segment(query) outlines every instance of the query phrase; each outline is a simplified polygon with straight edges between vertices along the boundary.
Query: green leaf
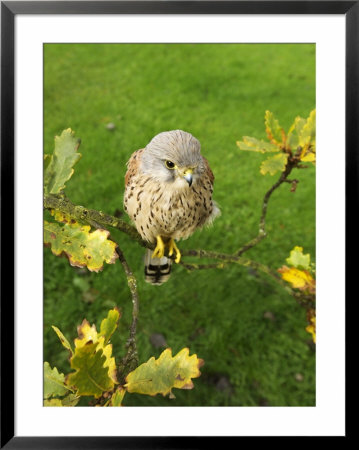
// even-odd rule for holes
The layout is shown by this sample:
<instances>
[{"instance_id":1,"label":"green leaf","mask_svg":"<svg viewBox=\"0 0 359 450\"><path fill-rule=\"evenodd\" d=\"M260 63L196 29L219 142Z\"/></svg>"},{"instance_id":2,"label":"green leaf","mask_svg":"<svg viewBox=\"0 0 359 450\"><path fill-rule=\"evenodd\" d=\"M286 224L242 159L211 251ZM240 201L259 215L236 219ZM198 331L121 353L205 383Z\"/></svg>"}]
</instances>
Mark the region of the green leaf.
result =
<instances>
[{"instance_id":1,"label":"green leaf","mask_svg":"<svg viewBox=\"0 0 359 450\"><path fill-rule=\"evenodd\" d=\"M294 267L298 269L307 270L311 269L310 268L310 255L309 253L305 255L303 253L303 248L298 246L297 246L290 252L290 256L286 259L286 261L289 265Z\"/></svg>"},{"instance_id":2,"label":"green leaf","mask_svg":"<svg viewBox=\"0 0 359 450\"><path fill-rule=\"evenodd\" d=\"M283 138L285 138L285 135L283 130L280 126L278 120L275 119L273 113L269 111L266 111L265 116L265 123L266 131L268 138L271 142L277 146L281 146L283 143Z\"/></svg>"},{"instance_id":3,"label":"green leaf","mask_svg":"<svg viewBox=\"0 0 359 450\"><path fill-rule=\"evenodd\" d=\"M124 388L120 387L119 386L113 395L112 394L111 400L109 406L117 407L122 406L122 402L126 391Z\"/></svg>"},{"instance_id":4,"label":"green leaf","mask_svg":"<svg viewBox=\"0 0 359 450\"><path fill-rule=\"evenodd\" d=\"M305 119L302 118L298 116L294 121L289 130L287 136L287 146L291 149L295 150L301 145L300 141L300 137L304 126L306 122Z\"/></svg>"},{"instance_id":5,"label":"green leaf","mask_svg":"<svg viewBox=\"0 0 359 450\"><path fill-rule=\"evenodd\" d=\"M285 169L287 163L288 155L289 154L283 153L282 152L269 158L262 162L260 170L261 174L265 175L265 174L269 173L271 175L275 175L278 171L283 172Z\"/></svg>"},{"instance_id":6,"label":"green leaf","mask_svg":"<svg viewBox=\"0 0 359 450\"><path fill-rule=\"evenodd\" d=\"M63 396L68 392L68 388L65 384L65 378L64 374L58 372L57 368L55 366L52 370L49 362L44 362L44 398L47 399L51 397Z\"/></svg>"},{"instance_id":7,"label":"green leaf","mask_svg":"<svg viewBox=\"0 0 359 450\"><path fill-rule=\"evenodd\" d=\"M70 264L77 267L86 267L91 271L97 272L103 269L103 265L104 261L110 264L114 263L118 257L116 250L116 244L108 239L109 233L107 230L102 230L98 229L90 233L90 226L85 225L81 225L76 222L62 225L45 221L44 224L44 243L51 246L52 253L58 256L64 254L68 257Z\"/></svg>"},{"instance_id":8,"label":"green leaf","mask_svg":"<svg viewBox=\"0 0 359 450\"><path fill-rule=\"evenodd\" d=\"M315 162L316 144L316 109L312 110L307 119L302 118L298 116L293 123L290 128L288 132L287 141L287 146L291 149L295 150L299 148L300 152L301 150L300 159L303 161Z\"/></svg>"},{"instance_id":9,"label":"green leaf","mask_svg":"<svg viewBox=\"0 0 359 450\"><path fill-rule=\"evenodd\" d=\"M47 400L45 399L43 403L47 408L47 406L54 407L63 407L61 399L55 398L53 399Z\"/></svg>"},{"instance_id":10,"label":"green leaf","mask_svg":"<svg viewBox=\"0 0 359 450\"><path fill-rule=\"evenodd\" d=\"M78 328L78 335L79 337L75 339L75 353L77 348L83 347L89 343L93 343L97 345L96 350L101 349L106 359L104 365L104 366L108 368L108 372L110 377L114 383L117 383L116 372L117 372L116 368L115 359L112 355L112 344L105 344L105 337L97 333L96 326L93 324L91 327L89 323L85 318L82 323Z\"/></svg>"},{"instance_id":11,"label":"green leaf","mask_svg":"<svg viewBox=\"0 0 359 450\"><path fill-rule=\"evenodd\" d=\"M301 130L300 136L301 142L302 147L311 143L315 143L316 131L316 112L314 109L310 114L308 118L306 120Z\"/></svg>"},{"instance_id":12,"label":"green leaf","mask_svg":"<svg viewBox=\"0 0 359 450\"><path fill-rule=\"evenodd\" d=\"M103 392L113 389L114 385L113 379L109 375L109 371L108 367L105 367L106 360L106 356L101 348L97 349L98 343L93 343L89 340L84 346L76 348L73 356L71 359L71 367L77 371L68 375L66 382L68 386L76 388L78 395L82 396L89 395L94 396L97 398L101 396Z\"/></svg>"},{"instance_id":13,"label":"green leaf","mask_svg":"<svg viewBox=\"0 0 359 450\"><path fill-rule=\"evenodd\" d=\"M53 329L59 338L63 346L70 351L70 352L72 356L73 351L71 346L69 342L59 329L55 326L52 326Z\"/></svg>"},{"instance_id":14,"label":"green leaf","mask_svg":"<svg viewBox=\"0 0 359 450\"><path fill-rule=\"evenodd\" d=\"M44 406L68 407L72 406L76 406L76 405L79 401L80 397L75 394L70 393L64 397L60 399L61 398L55 398L48 400L44 399Z\"/></svg>"},{"instance_id":15,"label":"green leaf","mask_svg":"<svg viewBox=\"0 0 359 450\"><path fill-rule=\"evenodd\" d=\"M71 177L74 171L73 167L80 158L81 154L77 152L80 144L80 140L74 137L74 133L70 128L63 131L61 136L55 136L55 146L53 154L45 157L45 161L46 165L44 173L44 188L46 193L57 194L61 192L65 188L65 184Z\"/></svg>"},{"instance_id":16,"label":"green leaf","mask_svg":"<svg viewBox=\"0 0 359 450\"><path fill-rule=\"evenodd\" d=\"M242 141L237 141L237 146L242 150L248 151L252 151L264 153L269 152L277 152L280 150L277 146L272 143L257 139L252 137L244 136Z\"/></svg>"},{"instance_id":17,"label":"green leaf","mask_svg":"<svg viewBox=\"0 0 359 450\"><path fill-rule=\"evenodd\" d=\"M71 393L61 399L62 405L63 406L68 407L72 406L76 406L80 399L80 398L78 395Z\"/></svg>"},{"instance_id":18,"label":"green leaf","mask_svg":"<svg viewBox=\"0 0 359 450\"><path fill-rule=\"evenodd\" d=\"M85 318L78 328L78 336L74 341L75 346L74 351L59 329L53 326L54 331L56 332L62 343L71 353L70 361L71 367L76 372L71 372L65 379L66 386L72 390L72 386L76 391L76 397L68 397L63 399L63 406L72 406L78 402L77 396L92 395L98 398L104 392L111 391L118 382L116 377L117 371L115 359L112 355L112 345L108 343L114 331L116 330L120 316L120 311L116 307L109 311L107 317L101 323L101 330L98 334L95 324L91 325Z\"/></svg>"},{"instance_id":19,"label":"green leaf","mask_svg":"<svg viewBox=\"0 0 359 450\"><path fill-rule=\"evenodd\" d=\"M108 315L101 323L99 335L104 337L104 344L106 345L110 339L115 330L116 330L120 316L120 312L116 307L108 312Z\"/></svg>"},{"instance_id":20,"label":"green leaf","mask_svg":"<svg viewBox=\"0 0 359 450\"><path fill-rule=\"evenodd\" d=\"M204 364L203 360L197 358L197 355L189 356L189 348L184 348L173 358L171 349L166 349L157 360L153 357L147 362L141 365L127 375L125 387L129 393L137 393L151 395L156 395L160 393L164 396L171 393L172 388L187 389L193 389L193 384L192 379L200 376L199 368Z\"/></svg>"},{"instance_id":21,"label":"green leaf","mask_svg":"<svg viewBox=\"0 0 359 450\"><path fill-rule=\"evenodd\" d=\"M301 137L301 144L303 148L302 152L300 157L301 161L307 162L311 162L315 163L316 155L316 110L312 110L302 130Z\"/></svg>"}]
</instances>

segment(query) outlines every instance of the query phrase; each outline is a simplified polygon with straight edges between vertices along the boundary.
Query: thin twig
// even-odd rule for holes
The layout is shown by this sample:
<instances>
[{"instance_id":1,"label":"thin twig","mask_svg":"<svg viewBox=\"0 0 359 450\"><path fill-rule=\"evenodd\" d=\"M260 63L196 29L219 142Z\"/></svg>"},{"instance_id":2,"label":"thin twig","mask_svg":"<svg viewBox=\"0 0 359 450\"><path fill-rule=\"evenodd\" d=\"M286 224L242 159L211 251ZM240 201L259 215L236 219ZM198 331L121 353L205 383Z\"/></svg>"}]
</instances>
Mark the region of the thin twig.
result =
<instances>
[{"instance_id":1,"label":"thin twig","mask_svg":"<svg viewBox=\"0 0 359 450\"><path fill-rule=\"evenodd\" d=\"M285 169L281 174L279 178L275 184L267 191L263 199L261 216L259 223L259 230L257 236L250 241L239 249L238 251L234 253L236 256L240 256L247 251L252 248L256 245L267 236L266 227L266 217L268 205L269 200L272 194L282 183L287 181L287 178L296 164L289 160Z\"/></svg>"},{"instance_id":2,"label":"thin twig","mask_svg":"<svg viewBox=\"0 0 359 450\"><path fill-rule=\"evenodd\" d=\"M136 344L136 333L139 310L139 297L137 287L137 281L125 258L123 253L119 246L117 246L116 251L118 255L126 276L128 285L131 293L133 306L132 311L132 322L130 328L130 335L126 344L127 352L121 363L119 365L119 373L120 383L123 384L127 374L138 366L138 356Z\"/></svg>"}]
</instances>

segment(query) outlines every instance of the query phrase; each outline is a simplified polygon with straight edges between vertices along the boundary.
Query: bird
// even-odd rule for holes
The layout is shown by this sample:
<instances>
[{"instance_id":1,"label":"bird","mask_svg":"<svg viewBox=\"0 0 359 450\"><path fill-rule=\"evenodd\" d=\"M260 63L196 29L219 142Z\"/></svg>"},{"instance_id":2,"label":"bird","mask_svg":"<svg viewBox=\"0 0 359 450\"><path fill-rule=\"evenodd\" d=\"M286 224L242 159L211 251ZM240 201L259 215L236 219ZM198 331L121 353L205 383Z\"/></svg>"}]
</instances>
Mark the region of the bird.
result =
<instances>
[{"instance_id":1,"label":"bird","mask_svg":"<svg viewBox=\"0 0 359 450\"><path fill-rule=\"evenodd\" d=\"M144 260L145 266L145 281L154 285L160 285L168 280L171 272L172 261L179 263L182 255L175 241L186 239L196 231L206 225L210 225L220 213L219 205L212 199L214 176L206 158L201 155L201 146L199 140L188 132L181 130L163 131L154 137L145 147L134 152L129 159L125 176L124 209L136 227L143 240L156 245L154 250L147 249Z\"/></svg>"}]
</instances>

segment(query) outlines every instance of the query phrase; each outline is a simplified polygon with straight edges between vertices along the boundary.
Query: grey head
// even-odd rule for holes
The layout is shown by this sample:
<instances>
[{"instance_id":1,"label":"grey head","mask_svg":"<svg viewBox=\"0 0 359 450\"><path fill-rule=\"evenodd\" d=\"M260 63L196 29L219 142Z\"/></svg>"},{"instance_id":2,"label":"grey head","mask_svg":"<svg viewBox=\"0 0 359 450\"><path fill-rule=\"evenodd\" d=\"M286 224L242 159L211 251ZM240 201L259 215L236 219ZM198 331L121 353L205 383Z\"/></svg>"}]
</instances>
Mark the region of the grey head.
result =
<instances>
[{"instance_id":1,"label":"grey head","mask_svg":"<svg viewBox=\"0 0 359 450\"><path fill-rule=\"evenodd\" d=\"M205 170L205 164L200 152L200 142L193 136L189 133L181 130L173 130L160 133L154 137L146 147L142 155L141 169L143 173L147 173L159 182L165 182L170 184L175 183L178 188L182 187L184 188L190 186L195 183Z\"/></svg>"}]
</instances>

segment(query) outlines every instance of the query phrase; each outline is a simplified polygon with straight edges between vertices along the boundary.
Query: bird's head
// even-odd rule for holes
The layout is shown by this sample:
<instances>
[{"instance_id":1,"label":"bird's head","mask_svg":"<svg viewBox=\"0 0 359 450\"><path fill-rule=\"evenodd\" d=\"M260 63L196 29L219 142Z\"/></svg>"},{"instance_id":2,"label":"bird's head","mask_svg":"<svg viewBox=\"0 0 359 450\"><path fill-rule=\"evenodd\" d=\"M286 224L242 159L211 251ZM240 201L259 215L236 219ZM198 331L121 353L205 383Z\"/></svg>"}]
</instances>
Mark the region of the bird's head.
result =
<instances>
[{"instance_id":1,"label":"bird's head","mask_svg":"<svg viewBox=\"0 0 359 450\"><path fill-rule=\"evenodd\" d=\"M204 162L200 152L200 144L198 140L189 133L181 130L174 130L161 133L155 136L146 147L143 153L141 165L142 172L147 173L160 182L174 183L177 188L184 188L192 186L204 172L205 168Z\"/></svg>"}]
</instances>

